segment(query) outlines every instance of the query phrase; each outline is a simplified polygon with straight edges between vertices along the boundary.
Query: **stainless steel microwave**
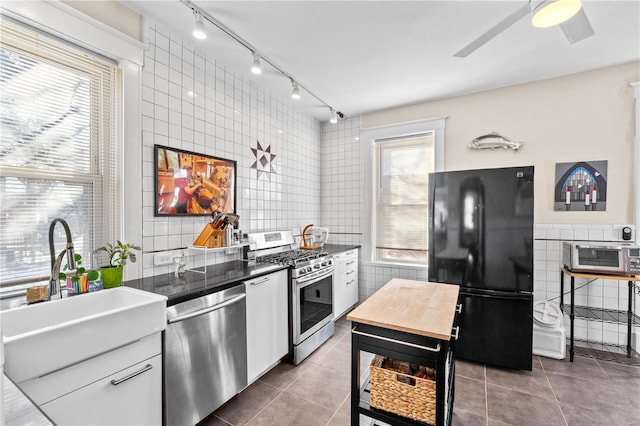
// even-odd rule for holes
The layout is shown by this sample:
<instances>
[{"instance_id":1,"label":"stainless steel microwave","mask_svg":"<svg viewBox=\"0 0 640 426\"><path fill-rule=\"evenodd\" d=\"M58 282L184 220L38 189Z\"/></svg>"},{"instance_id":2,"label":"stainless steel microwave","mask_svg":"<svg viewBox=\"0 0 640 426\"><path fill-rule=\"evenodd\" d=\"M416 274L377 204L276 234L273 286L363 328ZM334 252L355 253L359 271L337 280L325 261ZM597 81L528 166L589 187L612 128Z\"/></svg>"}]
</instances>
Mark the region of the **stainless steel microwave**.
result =
<instances>
[{"instance_id":1,"label":"stainless steel microwave","mask_svg":"<svg viewBox=\"0 0 640 426\"><path fill-rule=\"evenodd\" d=\"M640 274L640 247L623 244L607 244L579 243L563 242L563 262L564 266L572 271L594 272L627 275L635 275Z\"/></svg>"}]
</instances>

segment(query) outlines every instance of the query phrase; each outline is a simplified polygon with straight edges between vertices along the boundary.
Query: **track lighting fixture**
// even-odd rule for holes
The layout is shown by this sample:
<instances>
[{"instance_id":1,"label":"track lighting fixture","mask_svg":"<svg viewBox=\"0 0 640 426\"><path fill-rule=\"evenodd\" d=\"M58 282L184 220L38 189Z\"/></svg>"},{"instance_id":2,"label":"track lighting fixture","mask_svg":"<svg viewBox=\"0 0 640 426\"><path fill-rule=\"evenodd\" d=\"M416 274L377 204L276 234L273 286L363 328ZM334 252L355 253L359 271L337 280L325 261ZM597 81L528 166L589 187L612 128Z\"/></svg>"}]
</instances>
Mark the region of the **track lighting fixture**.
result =
<instances>
[{"instance_id":1,"label":"track lighting fixture","mask_svg":"<svg viewBox=\"0 0 640 426\"><path fill-rule=\"evenodd\" d=\"M290 79L292 86L291 98L295 99L300 99L300 88L304 89L306 93L319 101L322 105L330 108L331 117L330 118L331 123L337 123L338 118L345 118L342 113L334 109L306 87L294 80L293 76L279 66L272 60L257 53L257 49L244 39L190 0L180 0L185 6L192 10L195 16L195 23L193 33L194 38L205 39L207 38L203 21L204 20L213 25L252 53L253 59L251 70L253 74L261 74L262 70L262 62L266 63L286 78Z\"/></svg>"},{"instance_id":2,"label":"track lighting fixture","mask_svg":"<svg viewBox=\"0 0 640 426\"><path fill-rule=\"evenodd\" d=\"M202 17L200 13L194 10L195 17L195 22L192 34L196 39L203 40L207 38L207 34L206 33L204 24L202 20Z\"/></svg>"},{"instance_id":3,"label":"track lighting fixture","mask_svg":"<svg viewBox=\"0 0 640 426\"><path fill-rule=\"evenodd\" d=\"M336 124L338 120L338 115L336 111L331 107L330 108L330 120L329 120L331 124Z\"/></svg>"},{"instance_id":4,"label":"track lighting fixture","mask_svg":"<svg viewBox=\"0 0 640 426\"><path fill-rule=\"evenodd\" d=\"M251 68L252 73L258 75L262 73L262 68L260 60L260 56L256 53L254 51L253 56L253 62Z\"/></svg>"},{"instance_id":5,"label":"track lighting fixture","mask_svg":"<svg viewBox=\"0 0 640 426\"><path fill-rule=\"evenodd\" d=\"M296 82L292 79L291 81L293 86L293 88L291 96L294 99L300 99L300 93L298 83Z\"/></svg>"}]
</instances>

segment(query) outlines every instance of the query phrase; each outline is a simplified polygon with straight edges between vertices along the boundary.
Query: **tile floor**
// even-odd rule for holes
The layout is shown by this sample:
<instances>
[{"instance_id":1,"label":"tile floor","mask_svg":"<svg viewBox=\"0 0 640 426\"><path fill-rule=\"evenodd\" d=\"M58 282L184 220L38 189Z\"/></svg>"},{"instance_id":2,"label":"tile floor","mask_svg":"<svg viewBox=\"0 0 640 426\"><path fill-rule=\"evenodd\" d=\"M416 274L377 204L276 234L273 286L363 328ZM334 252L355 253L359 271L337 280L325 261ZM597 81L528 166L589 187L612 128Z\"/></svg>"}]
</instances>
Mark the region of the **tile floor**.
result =
<instances>
[{"instance_id":1,"label":"tile floor","mask_svg":"<svg viewBox=\"0 0 640 426\"><path fill-rule=\"evenodd\" d=\"M577 355L573 363L534 356L534 368L531 372L498 369L457 360L453 425L485 425L489 426L520 425L580 425L609 425L640 426L640 367L598 360ZM343 319L336 322L335 335L299 366L280 364L202 422L204 426L251 425L289 425L312 426L349 425L350 347L349 323Z\"/></svg>"}]
</instances>

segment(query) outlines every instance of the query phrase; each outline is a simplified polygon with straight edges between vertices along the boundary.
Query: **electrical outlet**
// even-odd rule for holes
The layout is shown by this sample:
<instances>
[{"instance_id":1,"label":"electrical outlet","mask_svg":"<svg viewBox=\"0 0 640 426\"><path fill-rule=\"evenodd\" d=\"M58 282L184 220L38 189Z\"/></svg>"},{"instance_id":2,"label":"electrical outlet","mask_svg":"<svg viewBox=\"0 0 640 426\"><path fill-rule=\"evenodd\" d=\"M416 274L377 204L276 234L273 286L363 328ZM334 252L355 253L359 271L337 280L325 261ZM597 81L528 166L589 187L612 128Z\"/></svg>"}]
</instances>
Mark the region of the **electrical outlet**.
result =
<instances>
[{"instance_id":1,"label":"electrical outlet","mask_svg":"<svg viewBox=\"0 0 640 426\"><path fill-rule=\"evenodd\" d=\"M157 266L171 264L173 263L173 256L176 254L169 252L163 252L159 253L156 253L154 257L154 266Z\"/></svg>"}]
</instances>

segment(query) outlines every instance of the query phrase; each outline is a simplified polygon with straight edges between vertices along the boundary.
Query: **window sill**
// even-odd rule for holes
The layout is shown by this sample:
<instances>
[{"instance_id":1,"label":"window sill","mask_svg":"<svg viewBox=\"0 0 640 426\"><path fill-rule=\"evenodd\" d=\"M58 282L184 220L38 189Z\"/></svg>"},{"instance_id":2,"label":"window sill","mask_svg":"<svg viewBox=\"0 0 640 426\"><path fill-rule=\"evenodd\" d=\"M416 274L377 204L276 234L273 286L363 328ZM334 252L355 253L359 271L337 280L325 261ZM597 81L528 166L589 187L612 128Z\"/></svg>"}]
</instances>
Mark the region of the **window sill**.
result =
<instances>
[{"instance_id":1,"label":"window sill","mask_svg":"<svg viewBox=\"0 0 640 426\"><path fill-rule=\"evenodd\" d=\"M379 266L386 267L401 268L408 269L423 270L427 270L428 266L422 264L418 264L398 263L386 261L363 261L362 264L364 266Z\"/></svg>"}]
</instances>

